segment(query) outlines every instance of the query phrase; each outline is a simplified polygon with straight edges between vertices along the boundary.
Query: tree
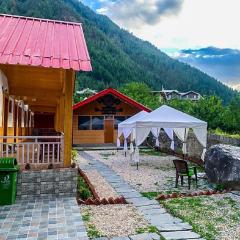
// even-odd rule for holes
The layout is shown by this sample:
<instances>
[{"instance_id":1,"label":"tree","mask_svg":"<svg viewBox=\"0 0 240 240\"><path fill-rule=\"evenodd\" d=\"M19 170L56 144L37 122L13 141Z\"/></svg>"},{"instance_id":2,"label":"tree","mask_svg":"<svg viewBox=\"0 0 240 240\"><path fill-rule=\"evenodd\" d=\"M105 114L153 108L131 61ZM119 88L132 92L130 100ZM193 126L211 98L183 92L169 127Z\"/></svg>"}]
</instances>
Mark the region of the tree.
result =
<instances>
[{"instance_id":1,"label":"tree","mask_svg":"<svg viewBox=\"0 0 240 240\"><path fill-rule=\"evenodd\" d=\"M151 92L151 89L144 83L133 82L127 84L121 88L120 87L120 91L129 97L151 109L156 109L160 105L158 97L153 95Z\"/></svg>"}]
</instances>

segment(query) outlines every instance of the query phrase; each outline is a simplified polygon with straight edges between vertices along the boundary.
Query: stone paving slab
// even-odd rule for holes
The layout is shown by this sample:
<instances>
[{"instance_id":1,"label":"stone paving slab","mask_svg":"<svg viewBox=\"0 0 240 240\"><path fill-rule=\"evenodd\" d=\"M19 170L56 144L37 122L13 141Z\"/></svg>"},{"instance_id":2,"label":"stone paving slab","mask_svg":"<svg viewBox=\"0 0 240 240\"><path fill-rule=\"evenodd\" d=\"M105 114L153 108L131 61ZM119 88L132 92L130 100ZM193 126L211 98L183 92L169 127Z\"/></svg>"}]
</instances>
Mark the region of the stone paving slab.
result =
<instances>
[{"instance_id":1,"label":"stone paving slab","mask_svg":"<svg viewBox=\"0 0 240 240\"><path fill-rule=\"evenodd\" d=\"M114 237L109 240L129 240L131 238L127 237Z\"/></svg>"},{"instance_id":2,"label":"stone paving slab","mask_svg":"<svg viewBox=\"0 0 240 240\"><path fill-rule=\"evenodd\" d=\"M191 239L200 239L200 236L197 234L191 231L178 231L174 232L162 232L161 235L167 240L174 240Z\"/></svg>"},{"instance_id":3,"label":"stone paving slab","mask_svg":"<svg viewBox=\"0 0 240 240\"><path fill-rule=\"evenodd\" d=\"M158 215L154 215L150 217L148 217L149 221L152 225L158 226L158 225L162 226L164 224L168 225L171 224L181 223L182 221L181 219L174 217L168 213L163 213L165 214Z\"/></svg>"},{"instance_id":4,"label":"stone paving slab","mask_svg":"<svg viewBox=\"0 0 240 240\"><path fill-rule=\"evenodd\" d=\"M160 240L160 236L158 234L154 233L142 233L144 234L132 235L128 237L132 240Z\"/></svg>"},{"instance_id":5,"label":"stone paving slab","mask_svg":"<svg viewBox=\"0 0 240 240\"><path fill-rule=\"evenodd\" d=\"M49 239L78 239L83 240L88 239L86 230L83 221L81 217L80 210L74 197L55 198L47 197L28 200L17 200L16 204L8 206L0 206L0 240L15 239L22 239L29 240L34 239L38 240Z\"/></svg>"},{"instance_id":6,"label":"stone paving slab","mask_svg":"<svg viewBox=\"0 0 240 240\"><path fill-rule=\"evenodd\" d=\"M152 216L156 215L158 216L164 213L166 213L166 210L162 208L150 209L145 210L141 210L138 208L142 214L143 213L144 215L148 215Z\"/></svg>"},{"instance_id":7,"label":"stone paving slab","mask_svg":"<svg viewBox=\"0 0 240 240\"><path fill-rule=\"evenodd\" d=\"M157 227L160 232L166 232L181 231L192 230L192 226L187 223L180 223L168 224L164 223L164 224L157 225Z\"/></svg>"},{"instance_id":8,"label":"stone paving slab","mask_svg":"<svg viewBox=\"0 0 240 240\"><path fill-rule=\"evenodd\" d=\"M132 203L136 206L144 206L155 205L159 205L159 203L155 200L150 200L144 197L140 197L142 198L133 198L128 201Z\"/></svg>"},{"instance_id":9,"label":"stone paving slab","mask_svg":"<svg viewBox=\"0 0 240 240\"><path fill-rule=\"evenodd\" d=\"M133 192L125 193L124 192L124 196L126 199L137 198L141 198L142 196L139 192L135 191L131 191Z\"/></svg>"}]
</instances>

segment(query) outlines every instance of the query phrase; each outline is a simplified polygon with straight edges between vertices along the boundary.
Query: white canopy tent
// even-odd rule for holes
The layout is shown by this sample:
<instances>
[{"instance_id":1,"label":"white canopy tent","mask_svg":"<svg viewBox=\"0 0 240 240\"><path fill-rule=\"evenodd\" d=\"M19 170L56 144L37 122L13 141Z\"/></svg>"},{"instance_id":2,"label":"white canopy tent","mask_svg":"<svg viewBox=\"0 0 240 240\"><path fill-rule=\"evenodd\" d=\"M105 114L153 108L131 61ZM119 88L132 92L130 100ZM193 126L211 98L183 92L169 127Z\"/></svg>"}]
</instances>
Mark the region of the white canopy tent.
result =
<instances>
[{"instance_id":1,"label":"white canopy tent","mask_svg":"<svg viewBox=\"0 0 240 240\"><path fill-rule=\"evenodd\" d=\"M145 111L142 111L138 113L127 119L119 124L118 125L118 134L117 143L117 147L120 147L120 138L122 134L124 138L124 150L126 153L127 149L127 138L132 134L133 136L133 131L134 131L133 127L132 127L136 121L141 119L147 116L149 113ZM131 149L133 149L133 145L131 145Z\"/></svg>"},{"instance_id":2,"label":"white canopy tent","mask_svg":"<svg viewBox=\"0 0 240 240\"><path fill-rule=\"evenodd\" d=\"M138 154L138 146L142 144L149 134L151 130L152 132L157 139L162 127L168 135L173 141L173 131L177 136L183 143L183 153L186 153L186 142L188 134L189 129L192 129L198 140L200 142L204 149L202 156L202 160L206 151L207 139L207 123L198 119L187 114L165 105L164 105L150 113L127 124L120 126L123 130L129 128L134 129L134 138L136 146L136 151L135 161L139 161Z\"/></svg>"}]
</instances>

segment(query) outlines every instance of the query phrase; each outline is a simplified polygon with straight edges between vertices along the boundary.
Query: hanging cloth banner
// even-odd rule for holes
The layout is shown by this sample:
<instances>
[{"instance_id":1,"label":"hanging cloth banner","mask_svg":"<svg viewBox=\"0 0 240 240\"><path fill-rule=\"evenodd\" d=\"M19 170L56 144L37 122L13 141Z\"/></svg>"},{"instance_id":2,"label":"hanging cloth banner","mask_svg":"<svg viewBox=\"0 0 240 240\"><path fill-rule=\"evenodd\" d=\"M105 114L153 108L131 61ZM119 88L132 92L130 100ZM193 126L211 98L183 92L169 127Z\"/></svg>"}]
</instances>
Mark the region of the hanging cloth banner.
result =
<instances>
[{"instance_id":1,"label":"hanging cloth banner","mask_svg":"<svg viewBox=\"0 0 240 240\"><path fill-rule=\"evenodd\" d=\"M183 154L187 154L187 148L186 143L188 135L189 129L190 128L174 128L174 131L177 136L183 143L183 145L182 150Z\"/></svg>"},{"instance_id":2,"label":"hanging cloth banner","mask_svg":"<svg viewBox=\"0 0 240 240\"><path fill-rule=\"evenodd\" d=\"M132 131L132 128L123 128L122 132L124 137L124 151L126 154L127 150L127 139L130 135Z\"/></svg>"},{"instance_id":3,"label":"hanging cloth banner","mask_svg":"<svg viewBox=\"0 0 240 240\"><path fill-rule=\"evenodd\" d=\"M160 132L160 128L152 128L151 131L153 135L156 139L155 144L156 147L160 147L159 136Z\"/></svg>"},{"instance_id":4,"label":"hanging cloth banner","mask_svg":"<svg viewBox=\"0 0 240 240\"><path fill-rule=\"evenodd\" d=\"M124 152L127 152L128 148L127 147L127 139L124 139Z\"/></svg>"},{"instance_id":5,"label":"hanging cloth banner","mask_svg":"<svg viewBox=\"0 0 240 240\"><path fill-rule=\"evenodd\" d=\"M139 163L139 150L138 146L136 146L134 155L134 159L135 163Z\"/></svg>"},{"instance_id":6,"label":"hanging cloth banner","mask_svg":"<svg viewBox=\"0 0 240 240\"><path fill-rule=\"evenodd\" d=\"M120 148L121 144L120 145L120 140L121 139L117 138L117 148Z\"/></svg>"},{"instance_id":7,"label":"hanging cloth banner","mask_svg":"<svg viewBox=\"0 0 240 240\"><path fill-rule=\"evenodd\" d=\"M132 141L130 144L130 154L133 154L134 152L134 147Z\"/></svg>"},{"instance_id":8,"label":"hanging cloth banner","mask_svg":"<svg viewBox=\"0 0 240 240\"><path fill-rule=\"evenodd\" d=\"M173 151L174 149L174 144L175 146L174 141L173 129L169 128L164 128L165 133L167 134L171 141L171 146L170 147Z\"/></svg>"},{"instance_id":9,"label":"hanging cloth banner","mask_svg":"<svg viewBox=\"0 0 240 240\"><path fill-rule=\"evenodd\" d=\"M206 151L207 143L207 127L203 127L199 128L193 128L193 131L198 140L203 147L203 151L201 157L202 160L204 161Z\"/></svg>"},{"instance_id":10,"label":"hanging cloth banner","mask_svg":"<svg viewBox=\"0 0 240 240\"><path fill-rule=\"evenodd\" d=\"M130 150L129 151L131 156L134 152L134 145L133 147L134 136L133 131L130 136Z\"/></svg>"}]
</instances>

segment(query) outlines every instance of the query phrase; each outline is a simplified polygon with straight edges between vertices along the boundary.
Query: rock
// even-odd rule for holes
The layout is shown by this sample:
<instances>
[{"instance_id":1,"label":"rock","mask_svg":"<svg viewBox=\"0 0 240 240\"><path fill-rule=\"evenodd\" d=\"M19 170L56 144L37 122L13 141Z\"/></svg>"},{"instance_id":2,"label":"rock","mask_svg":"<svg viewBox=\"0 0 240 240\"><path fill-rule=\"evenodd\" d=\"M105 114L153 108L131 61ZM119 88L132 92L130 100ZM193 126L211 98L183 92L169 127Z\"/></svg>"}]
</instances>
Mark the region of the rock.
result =
<instances>
[{"instance_id":1,"label":"rock","mask_svg":"<svg viewBox=\"0 0 240 240\"><path fill-rule=\"evenodd\" d=\"M210 148L209 149L206 153L205 158L205 169L208 179L211 183L222 184L227 187L230 188L237 189L235 190L240 190L240 147L239 147L228 145L218 144L220 145L215 145Z\"/></svg>"}]
</instances>

